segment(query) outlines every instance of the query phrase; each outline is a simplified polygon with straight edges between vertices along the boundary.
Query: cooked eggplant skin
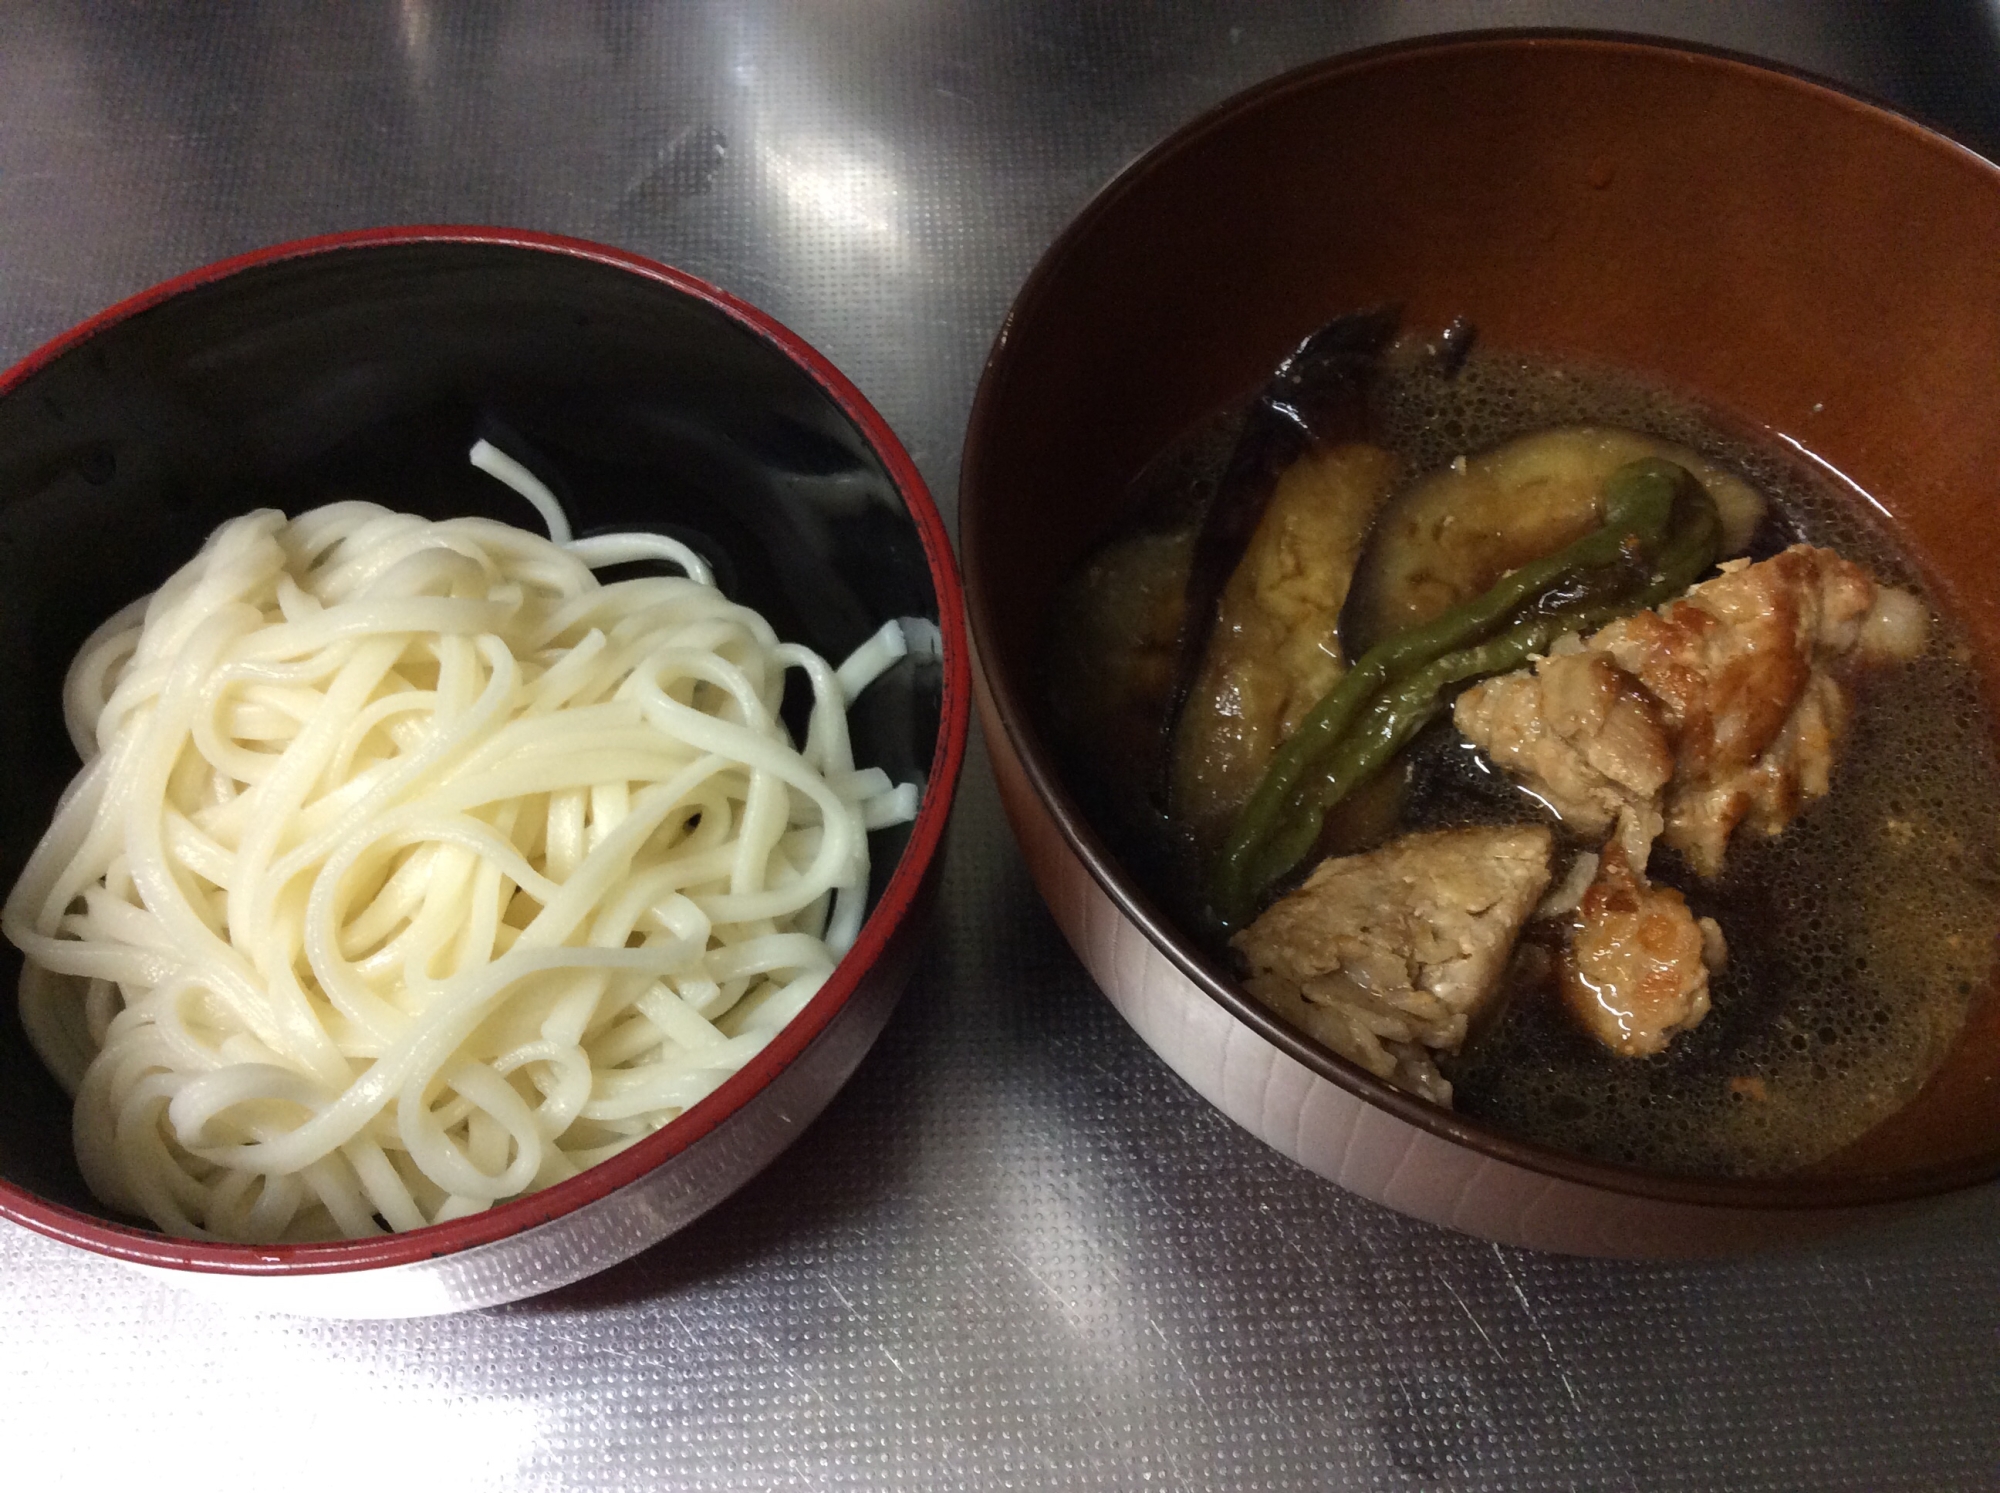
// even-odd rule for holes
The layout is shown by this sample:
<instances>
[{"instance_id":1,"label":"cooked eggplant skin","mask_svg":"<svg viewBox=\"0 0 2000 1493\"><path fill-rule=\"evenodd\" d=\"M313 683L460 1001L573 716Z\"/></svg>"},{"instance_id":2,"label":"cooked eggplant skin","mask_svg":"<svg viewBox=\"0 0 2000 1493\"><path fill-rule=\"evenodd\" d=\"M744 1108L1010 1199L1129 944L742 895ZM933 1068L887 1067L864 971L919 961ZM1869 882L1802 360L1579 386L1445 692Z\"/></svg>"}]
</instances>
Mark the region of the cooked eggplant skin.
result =
<instances>
[{"instance_id":1,"label":"cooked eggplant skin","mask_svg":"<svg viewBox=\"0 0 2000 1493\"><path fill-rule=\"evenodd\" d=\"M1174 732L1171 807L1202 849L1216 848L1285 737L1347 670L1338 635L1339 618L1356 561L1377 514L1402 475L1400 461L1380 447L1356 442L1305 451L1280 477L1257 529L1223 591L1206 651Z\"/></svg>"},{"instance_id":2,"label":"cooked eggplant skin","mask_svg":"<svg viewBox=\"0 0 2000 1493\"><path fill-rule=\"evenodd\" d=\"M1740 478L1684 447L1617 427L1571 426L1537 432L1451 464L1411 485L1384 509L1359 564L1341 617L1340 636L1348 657L1357 657L1394 632L1424 623L1484 592L1506 573L1574 541L1602 523L1604 486L1613 471L1646 457L1660 458L1689 470L1714 499L1722 527L1720 554L1742 553L1765 510L1762 498Z\"/></svg>"},{"instance_id":3,"label":"cooked eggplant skin","mask_svg":"<svg viewBox=\"0 0 2000 1493\"><path fill-rule=\"evenodd\" d=\"M1280 478L1310 449L1365 439L1368 427L1367 392L1382 355L1396 334L1401 314L1394 306L1340 316L1315 332L1283 361L1249 404L1244 421L1194 543L1187 580L1173 687L1167 713L1169 729L1175 724L1202 663L1223 593L1262 521Z\"/></svg>"}]
</instances>

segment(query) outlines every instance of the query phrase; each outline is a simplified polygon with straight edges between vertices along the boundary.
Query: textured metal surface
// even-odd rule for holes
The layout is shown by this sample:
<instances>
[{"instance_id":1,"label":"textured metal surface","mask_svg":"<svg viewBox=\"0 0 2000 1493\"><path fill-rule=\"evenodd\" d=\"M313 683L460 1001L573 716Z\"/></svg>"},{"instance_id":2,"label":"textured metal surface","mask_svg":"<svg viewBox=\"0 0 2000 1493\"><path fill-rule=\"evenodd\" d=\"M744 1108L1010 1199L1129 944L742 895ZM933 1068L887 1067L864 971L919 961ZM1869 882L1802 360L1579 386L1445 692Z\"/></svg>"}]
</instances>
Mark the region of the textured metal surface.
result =
<instances>
[{"instance_id":1,"label":"textured metal surface","mask_svg":"<svg viewBox=\"0 0 2000 1493\"><path fill-rule=\"evenodd\" d=\"M474 1488L1519 1487L1951 1488L2000 1485L2000 1191L1961 1196L1921 1220L1786 1257L1662 1268L1501 1251L1413 1223L1337 1192L1235 1131L1159 1065L1092 991L1027 884L976 754L961 799L935 944L882 1041L822 1120L750 1188L682 1235L601 1276L524 1306L408 1324L321 1324L229 1314L14 1228L0 1232L0 1413L10 1485L63 1466L78 1486L209 1487L252 1475L300 1490L380 1480ZM2000 151L2000 27L1980 5L1525 5L897 3L116 6L17 0L0 10L0 360L168 273L266 241L387 221L489 220L597 237L676 263L758 303L829 353L885 412L947 504L972 384L1009 297L1051 235L1116 167L1198 109L1298 61L1401 34L1481 23L1621 25L1749 49L1852 82Z\"/></svg>"}]
</instances>

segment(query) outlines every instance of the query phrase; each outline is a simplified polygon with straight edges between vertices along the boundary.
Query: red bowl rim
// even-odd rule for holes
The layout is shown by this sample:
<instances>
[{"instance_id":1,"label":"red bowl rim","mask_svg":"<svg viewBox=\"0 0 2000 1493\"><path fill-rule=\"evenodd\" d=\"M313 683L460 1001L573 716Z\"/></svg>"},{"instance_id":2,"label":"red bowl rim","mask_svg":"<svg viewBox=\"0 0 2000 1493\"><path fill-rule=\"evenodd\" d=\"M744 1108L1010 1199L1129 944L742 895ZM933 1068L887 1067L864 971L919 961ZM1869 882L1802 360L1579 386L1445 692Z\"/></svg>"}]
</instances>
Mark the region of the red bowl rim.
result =
<instances>
[{"instance_id":1,"label":"red bowl rim","mask_svg":"<svg viewBox=\"0 0 2000 1493\"><path fill-rule=\"evenodd\" d=\"M532 231L476 225L410 225L348 231L282 243L212 263L146 289L53 338L0 375L0 398L62 355L110 327L196 288L278 262L412 243L451 243L512 248L588 261L623 270L712 307L776 350L805 373L859 429L884 467L916 527L937 598L943 671L941 718L929 776L906 847L855 943L808 1005L737 1073L663 1129L572 1178L466 1218L366 1239L301 1244L243 1245L184 1240L142 1228L116 1224L47 1200L0 1179L0 1216L72 1245L137 1264L214 1274L251 1276L332 1274L405 1265L457 1253L519 1234L595 1203L672 1159L725 1123L809 1045L841 1010L909 913L941 843L964 758L969 728L971 685L960 580L945 524L915 464L881 415L829 360L774 318L698 277L647 258L594 242Z\"/></svg>"},{"instance_id":2,"label":"red bowl rim","mask_svg":"<svg viewBox=\"0 0 2000 1493\"><path fill-rule=\"evenodd\" d=\"M1892 1203L1943 1194L2000 1176L2000 1154L1947 1165L1851 1178L1793 1175L1739 1179L1678 1176L1566 1154L1504 1134L1406 1093L1298 1032L1241 991L1231 973L1196 949L1157 905L1132 882L1064 783L1016 681L990 667L991 600L978 540L980 524L964 522L993 433L991 411L1009 371L1003 366L1011 336L1091 228L1167 160L1278 98L1423 54L1526 46L1681 56L1706 65L1738 69L1858 112L1968 159L1998 177L2000 166L1949 135L1849 86L1768 59L1676 39L1571 28L1516 28L1439 34L1396 41L1317 60L1241 91L1200 114L1123 168L1093 196L1046 249L1008 309L977 385L960 465L961 533L970 632L979 656L979 673L1012 751L1068 848L1122 915L1195 986L1237 1020L1313 1074L1418 1128L1483 1156L1558 1180L1626 1196L1735 1210L1808 1212Z\"/></svg>"}]
</instances>

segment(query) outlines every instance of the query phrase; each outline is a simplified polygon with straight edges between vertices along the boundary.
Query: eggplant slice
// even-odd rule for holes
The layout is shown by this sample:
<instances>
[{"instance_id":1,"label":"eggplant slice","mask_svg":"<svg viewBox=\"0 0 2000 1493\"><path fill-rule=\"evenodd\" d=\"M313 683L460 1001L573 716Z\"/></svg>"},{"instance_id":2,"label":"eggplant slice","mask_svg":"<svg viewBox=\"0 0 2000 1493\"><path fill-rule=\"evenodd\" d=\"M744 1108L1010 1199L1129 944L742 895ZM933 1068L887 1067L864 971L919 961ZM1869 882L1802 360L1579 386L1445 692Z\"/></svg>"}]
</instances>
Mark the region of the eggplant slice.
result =
<instances>
[{"instance_id":1,"label":"eggplant slice","mask_svg":"<svg viewBox=\"0 0 2000 1493\"><path fill-rule=\"evenodd\" d=\"M1411 485L1382 512L1347 594L1340 627L1341 644L1352 658L1402 628L1419 625L1478 595L1518 566L1561 548L1601 524L1604 486L1612 471L1642 457L1663 457L1692 471L1716 502L1722 526L1721 554L1742 554L1763 514L1764 500L1742 479L1682 446L1616 427L1570 426L1528 434L1476 456L1464 457Z\"/></svg>"},{"instance_id":2,"label":"eggplant slice","mask_svg":"<svg viewBox=\"0 0 2000 1493\"><path fill-rule=\"evenodd\" d=\"M1367 533L1403 474L1400 459L1377 445L1350 442L1302 454L1283 475L1245 554L1224 588L1207 647L1175 732L1171 800L1174 811L1205 851L1218 846L1283 741L1348 670L1339 639L1339 618Z\"/></svg>"},{"instance_id":3,"label":"eggplant slice","mask_svg":"<svg viewBox=\"0 0 2000 1493\"><path fill-rule=\"evenodd\" d=\"M1368 388L1399 323L1392 308L1342 316L1306 340L1253 401L1192 551L1178 649L1177 683L1170 707L1169 800L1173 813L1204 851L1217 845L1284 737L1346 670L1337 629L1350 578L1375 517L1401 478L1400 462L1368 439Z\"/></svg>"},{"instance_id":4,"label":"eggplant slice","mask_svg":"<svg viewBox=\"0 0 2000 1493\"><path fill-rule=\"evenodd\" d=\"M1186 583L1196 529L1193 519L1175 526L1122 536L1093 555L1053 598L1046 667L1048 707L1053 734L1080 774L1107 802L1116 824L1128 832L1155 825L1160 813L1153 794L1161 772L1164 712L1173 686Z\"/></svg>"},{"instance_id":5,"label":"eggplant slice","mask_svg":"<svg viewBox=\"0 0 2000 1493\"><path fill-rule=\"evenodd\" d=\"M1340 316L1306 339L1281 365L1249 405L1241 431L1194 543L1178 646L1177 681L1168 712L1175 721L1199 666L1223 589L1244 554L1283 473L1313 445L1364 439L1368 428L1367 390L1381 355L1395 335L1401 314L1395 307Z\"/></svg>"}]
</instances>

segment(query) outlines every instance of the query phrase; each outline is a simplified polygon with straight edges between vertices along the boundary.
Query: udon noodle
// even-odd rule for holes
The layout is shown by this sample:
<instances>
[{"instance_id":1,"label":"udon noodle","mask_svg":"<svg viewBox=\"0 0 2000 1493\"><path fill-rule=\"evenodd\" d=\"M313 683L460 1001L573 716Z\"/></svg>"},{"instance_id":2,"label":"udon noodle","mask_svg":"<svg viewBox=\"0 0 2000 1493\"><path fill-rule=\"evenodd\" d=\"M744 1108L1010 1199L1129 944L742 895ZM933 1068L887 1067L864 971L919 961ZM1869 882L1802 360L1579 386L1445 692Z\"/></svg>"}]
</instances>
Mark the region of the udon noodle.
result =
<instances>
[{"instance_id":1,"label":"udon noodle","mask_svg":"<svg viewBox=\"0 0 2000 1493\"><path fill-rule=\"evenodd\" d=\"M104 1203L185 1237L264 1241L361 1236L456 1218L567 1178L650 1134L718 1087L804 1007L858 933L868 885L867 831L912 817L918 792L852 760L845 709L906 646L893 622L838 670L717 591L697 556L671 539L638 534L573 539L547 491L502 454L483 447L473 459L543 508L553 539L472 517L432 522L360 502L232 519L157 592L116 614L85 643L65 682L65 720L84 765L5 905L4 931L23 952L21 1016L43 1061L74 1096L74 1146L87 1184ZM779 714L788 670L810 683L810 721L796 747ZM685 574L599 583L591 568L640 559L673 561Z\"/></svg>"}]
</instances>

